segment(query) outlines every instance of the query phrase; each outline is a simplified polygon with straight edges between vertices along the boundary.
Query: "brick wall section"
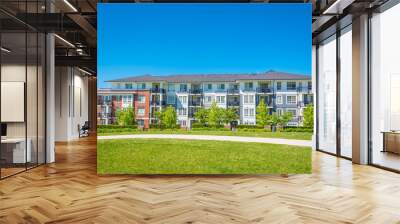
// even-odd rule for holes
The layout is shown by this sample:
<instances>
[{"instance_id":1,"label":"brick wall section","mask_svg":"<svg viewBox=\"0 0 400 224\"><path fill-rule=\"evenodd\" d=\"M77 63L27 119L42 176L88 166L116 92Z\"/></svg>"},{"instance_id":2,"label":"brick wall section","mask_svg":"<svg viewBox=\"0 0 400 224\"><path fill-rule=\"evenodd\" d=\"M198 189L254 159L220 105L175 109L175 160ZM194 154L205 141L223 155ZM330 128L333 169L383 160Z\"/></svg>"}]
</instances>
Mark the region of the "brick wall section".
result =
<instances>
[{"instance_id":1,"label":"brick wall section","mask_svg":"<svg viewBox=\"0 0 400 224\"><path fill-rule=\"evenodd\" d=\"M137 90L133 92L135 92L134 99L134 106L135 110L136 120L143 120L144 122L144 128L149 128L150 114L150 95L151 97L150 91L146 90ZM145 101L146 102L142 103L138 101L140 95L145 97ZM145 111L144 115L139 115L138 111L140 108L143 109L145 109Z\"/></svg>"}]
</instances>

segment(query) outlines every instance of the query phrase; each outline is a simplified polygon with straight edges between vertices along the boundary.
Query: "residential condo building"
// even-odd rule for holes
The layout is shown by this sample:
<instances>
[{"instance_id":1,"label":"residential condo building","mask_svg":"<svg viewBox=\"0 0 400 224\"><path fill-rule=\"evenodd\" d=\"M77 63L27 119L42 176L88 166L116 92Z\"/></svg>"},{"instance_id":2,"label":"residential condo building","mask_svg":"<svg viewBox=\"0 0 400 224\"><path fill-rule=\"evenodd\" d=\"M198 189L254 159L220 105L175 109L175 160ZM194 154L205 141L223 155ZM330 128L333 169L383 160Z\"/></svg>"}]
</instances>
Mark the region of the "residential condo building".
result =
<instances>
[{"instance_id":1,"label":"residential condo building","mask_svg":"<svg viewBox=\"0 0 400 224\"><path fill-rule=\"evenodd\" d=\"M209 108L214 101L221 108L236 108L239 116L238 123L256 125L256 108L260 101L264 100L271 113L275 112L280 115L286 112L292 113L292 119L287 125L292 126L302 126L303 111L306 106L313 103L311 77L307 75L302 75L271 71L261 73L249 74L208 74L157 76L147 75L110 80L112 88L98 90L98 124L113 124L116 120L116 111L129 107L134 108L138 125L146 127L155 122L155 113L170 105L175 108L180 126L190 128L195 120L194 115L200 107Z\"/></svg>"}]
</instances>

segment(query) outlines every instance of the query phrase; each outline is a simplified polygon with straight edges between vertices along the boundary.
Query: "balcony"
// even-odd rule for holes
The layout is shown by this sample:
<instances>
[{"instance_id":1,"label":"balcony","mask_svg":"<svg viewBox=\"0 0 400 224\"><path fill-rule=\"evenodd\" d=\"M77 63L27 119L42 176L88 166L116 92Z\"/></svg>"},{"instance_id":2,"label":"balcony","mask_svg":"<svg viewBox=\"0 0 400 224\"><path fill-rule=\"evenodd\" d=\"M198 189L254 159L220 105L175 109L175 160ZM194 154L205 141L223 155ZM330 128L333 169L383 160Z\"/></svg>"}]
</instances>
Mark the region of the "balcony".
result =
<instances>
[{"instance_id":1,"label":"balcony","mask_svg":"<svg viewBox=\"0 0 400 224\"><path fill-rule=\"evenodd\" d=\"M239 94L240 93L239 89L228 89L227 92L227 94L233 95L234 94Z\"/></svg>"},{"instance_id":2,"label":"balcony","mask_svg":"<svg viewBox=\"0 0 400 224\"><path fill-rule=\"evenodd\" d=\"M259 87L258 89L257 87L257 93L265 94L268 93L273 93L273 92L272 88L263 87Z\"/></svg>"},{"instance_id":3,"label":"balcony","mask_svg":"<svg viewBox=\"0 0 400 224\"><path fill-rule=\"evenodd\" d=\"M228 101L227 105L228 107L231 106L240 106L240 101Z\"/></svg>"},{"instance_id":4,"label":"balcony","mask_svg":"<svg viewBox=\"0 0 400 224\"><path fill-rule=\"evenodd\" d=\"M306 87L298 87L297 91L302 93L306 93L311 94L312 92L312 88Z\"/></svg>"},{"instance_id":5,"label":"balcony","mask_svg":"<svg viewBox=\"0 0 400 224\"><path fill-rule=\"evenodd\" d=\"M166 101L165 100L159 101L161 100L155 100L150 102L152 103L149 105L154 106L165 106L166 105Z\"/></svg>"},{"instance_id":6,"label":"balcony","mask_svg":"<svg viewBox=\"0 0 400 224\"><path fill-rule=\"evenodd\" d=\"M190 89L189 93L190 91L190 94L202 94L203 92L203 90L201 89Z\"/></svg>"},{"instance_id":7,"label":"balcony","mask_svg":"<svg viewBox=\"0 0 400 224\"><path fill-rule=\"evenodd\" d=\"M165 94L166 92L166 90L164 88L154 87L150 89L151 93L161 94Z\"/></svg>"},{"instance_id":8,"label":"balcony","mask_svg":"<svg viewBox=\"0 0 400 224\"><path fill-rule=\"evenodd\" d=\"M202 106L202 102L198 100L194 100L196 101L191 101L189 102L189 106Z\"/></svg>"},{"instance_id":9,"label":"balcony","mask_svg":"<svg viewBox=\"0 0 400 224\"><path fill-rule=\"evenodd\" d=\"M254 92L255 91L254 88L245 88L241 91L246 92Z\"/></svg>"}]
</instances>

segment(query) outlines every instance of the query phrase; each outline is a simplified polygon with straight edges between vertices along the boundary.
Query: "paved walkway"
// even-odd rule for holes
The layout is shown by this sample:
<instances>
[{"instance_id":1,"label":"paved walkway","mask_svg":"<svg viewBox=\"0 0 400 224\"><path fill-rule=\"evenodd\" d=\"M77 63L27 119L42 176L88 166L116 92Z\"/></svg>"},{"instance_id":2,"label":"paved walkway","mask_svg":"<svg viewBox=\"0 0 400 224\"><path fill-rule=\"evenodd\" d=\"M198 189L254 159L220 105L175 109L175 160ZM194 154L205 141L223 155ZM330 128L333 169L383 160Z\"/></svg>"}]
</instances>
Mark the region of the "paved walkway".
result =
<instances>
[{"instance_id":1,"label":"paved walkway","mask_svg":"<svg viewBox=\"0 0 400 224\"><path fill-rule=\"evenodd\" d=\"M279 144L312 147L312 142L308 140L294 140L290 139L270 138L253 137L231 136L225 136L203 135L193 135L171 134L136 134L134 135L120 135L102 136L98 136L98 139L127 139L140 138L144 139L148 138L167 139L174 139L197 140L208 140L225 141L248 142Z\"/></svg>"}]
</instances>

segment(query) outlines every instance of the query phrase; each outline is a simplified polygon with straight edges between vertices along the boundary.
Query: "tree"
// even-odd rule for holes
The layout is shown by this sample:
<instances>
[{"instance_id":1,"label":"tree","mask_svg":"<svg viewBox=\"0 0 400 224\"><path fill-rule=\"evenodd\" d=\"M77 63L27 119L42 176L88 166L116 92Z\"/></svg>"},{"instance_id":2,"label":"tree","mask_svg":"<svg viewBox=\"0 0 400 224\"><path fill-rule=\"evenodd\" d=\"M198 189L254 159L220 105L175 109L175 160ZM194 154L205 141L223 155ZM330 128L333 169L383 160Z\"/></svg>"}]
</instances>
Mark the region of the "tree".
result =
<instances>
[{"instance_id":1,"label":"tree","mask_svg":"<svg viewBox=\"0 0 400 224\"><path fill-rule=\"evenodd\" d=\"M129 125L134 125L135 123L135 114L133 109L130 105L130 107L122 109L121 111L121 109L117 111L117 121L118 125L124 126Z\"/></svg>"},{"instance_id":2,"label":"tree","mask_svg":"<svg viewBox=\"0 0 400 224\"><path fill-rule=\"evenodd\" d=\"M269 118L270 120L269 110L266 105L264 100L263 97L260 101L260 102L256 109L256 123L261 126L265 127L268 123Z\"/></svg>"},{"instance_id":3,"label":"tree","mask_svg":"<svg viewBox=\"0 0 400 224\"><path fill-rule=\"evenodd\" d=\"M157 110L155 113L156 124L160 127L162 126L163 122L163 117L164 115L162 110Z\"/></svg>"},{"instance_id":4,"label":"tree","mask_svg":"<svg viewBox=\"0 0 400 224\"><path fill-rule=\"evenodd\" d=\"M168 128L172 129L176 127L177 121L177 115L175 110L172 106L168 106L164 112L162 113L163 115L161 120L163 124L166 128Z\"/></svg>"},{"instance_id":5,"label":"tree","mask_svg":"<svg viewBox=\"0 0 400 224\"><path fill-rule=\"evenodd\" d=\"M312 104L310 104L305 108L303 113L304 115L304 117L303 126L309 128L313 128L314 126L314 108Z\"/></svg>"},{"instance_id":6,"label":"tree","mask_svg":"<svg viewBox=\"0 0 400 224\"><path fill-rule=\"evenodd\" d=\"M202 125L205 126L207 122L208 116L209 111L207 109L203 108L199 108L195 113L194 116L197 121Z\"/></svg>"},{"instance_id":7,"label":"tree","mask_svg":"<svg viewBox=\"0 0 400 224\"><path fill-rule=\"evenodd\" d=\"M215 101L214 100L210 108L208 113L208 117L207 121L209 126L213 127L217 127L220 126L223 120L222 112L221 108L218 107Z\"/></svg>"},{"instance_id":8,"label":"tree","mask_svg":"<svg viewBox=\"0 0 400 224\"><path fill-rule=\"evenodd\" d=\"M229 124L233 121L237 121L239 118L238 113L237 115L237 110L234 108L229 108L227 109L222 109L223 115L223 123L228 124Z\"/></svg>"},{"instance_id":9,"label":"tree","mask_svg":"<svg viewBox=\"0 0 400 224\"><path fill-rule=\"evenodd\" d=\"M279 121L278 124L283 127L284 126L286 126L289 121L292 120L293 115L291 115L293 114L289 112L285 112L284 114L283 112L283 115L279 117Z\"/></svg>"}]
</instances>

